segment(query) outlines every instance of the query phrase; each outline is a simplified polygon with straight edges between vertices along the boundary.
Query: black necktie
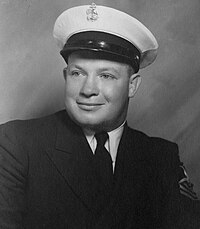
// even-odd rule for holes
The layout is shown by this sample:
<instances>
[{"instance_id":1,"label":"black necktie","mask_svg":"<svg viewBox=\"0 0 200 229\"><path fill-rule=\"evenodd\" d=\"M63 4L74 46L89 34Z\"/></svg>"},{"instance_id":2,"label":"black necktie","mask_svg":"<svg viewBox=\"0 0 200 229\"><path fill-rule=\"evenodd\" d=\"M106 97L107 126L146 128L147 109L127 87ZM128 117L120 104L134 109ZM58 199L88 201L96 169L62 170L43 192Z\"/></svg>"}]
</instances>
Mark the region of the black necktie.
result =
<instances>
[{"instance_id":1,"label":"black necktie","mask_svg":"<svg viewBox=\"0 0 200 229\"><path fill-rule=\"evenodd\" d=\"M96 132L95 137L97 141L97 146L95 152L95 163L97 175L101 183L105 185L105 187L109 193L112 189L113 181L113 172L112 159L110 154L104 146L109 137L107 133L105 132L100 132L102 133L97 133Z\"/></svg>"},{"instance_id":2,"label":"black necktie","mask_svg":"<svg viewBox=\"0 0 200 229\"><path fill-rule=\"evenodd\" d=\"M101 132L103 133L97 133L96 132L95 137L97 141L97 146L93 157L94 173L95 180L94 181L93 206L96 211L98 217L101 213L102 213L106 206L108 206L111 199L111 195L113 188L113 172L112 161L111 157L109 153L104 146L106 141L107 140L109 136L106 132Z\"/></svg>"}]
</instances>

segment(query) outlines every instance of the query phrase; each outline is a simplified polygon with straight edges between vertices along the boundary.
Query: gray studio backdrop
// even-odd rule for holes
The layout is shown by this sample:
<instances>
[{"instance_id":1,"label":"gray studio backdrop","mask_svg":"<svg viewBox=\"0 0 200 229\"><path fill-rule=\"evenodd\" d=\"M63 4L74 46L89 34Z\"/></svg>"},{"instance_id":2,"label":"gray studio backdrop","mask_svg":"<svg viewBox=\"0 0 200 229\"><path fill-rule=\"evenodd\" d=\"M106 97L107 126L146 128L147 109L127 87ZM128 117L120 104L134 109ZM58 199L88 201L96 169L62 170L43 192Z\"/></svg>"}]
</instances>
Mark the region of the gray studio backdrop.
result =
<instances>
[{"instance_id":1,"label":"gray studio backdrop","mask_svg":"<svg viewBox=\"0 0 200 229\"><path fill-rule=\"evenodd\" d=\"M175 141L179 144L181 160L185 163L192 181L195 185L195 190L200 196L200 0L110 0L104 1L96 0L96 4L110 6L124 11L134 16L143 22L156 36L160 45L158 58L154 64L141 71L143 78L143 83L135 98L131 100L128 118L129 125L145 132L150 135L159 136ZM63 108L64 82L62 71L65 64L59 55L59 51L52 37L53 25L58 15L67 8L81 4L90 4L90 1L66 0L0 0L0 123L15 119L24 119L42 116Z\"/></svg>"}]
</instances>

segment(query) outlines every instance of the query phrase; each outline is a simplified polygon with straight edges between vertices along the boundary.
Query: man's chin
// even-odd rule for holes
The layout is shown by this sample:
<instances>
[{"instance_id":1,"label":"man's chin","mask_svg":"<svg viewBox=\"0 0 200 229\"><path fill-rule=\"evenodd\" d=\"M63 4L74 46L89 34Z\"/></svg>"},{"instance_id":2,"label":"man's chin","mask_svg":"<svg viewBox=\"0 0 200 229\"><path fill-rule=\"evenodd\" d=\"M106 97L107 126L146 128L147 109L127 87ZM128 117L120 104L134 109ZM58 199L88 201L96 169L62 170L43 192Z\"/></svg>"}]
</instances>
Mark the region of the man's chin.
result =
<instances>
[{"instance_id":1,"label":"man's chin","mask_svg":"<svg viewBox=\"0 0 200 229\"><path fill-rule=\"evenodd\" d=\"M97 120L90 120L92 119L88 120L76 119L74 117L73 121L82 128L88 130L95 132L103 130L106 128L106 124L105 121L99 120L95 119Z\"/></svg>"},{"instance_id":2,"label":"man's chin","mask_svg":"<svg viewBox=\"0 0 200 229\"><path fill-rule=\"evenodd\" d=\"M80 122L79 120L78 125L81 126L83 128L94 130L98 129L103 126L103 122L98 121L97 123L97 121L93 121L92 123L92 121L88 122Z\"/></svg>"},{"instance_id":3,"label":"man's chin","mask_svg":"<svg viewBox=\"0 0 200 229\"><path fill-rule=\"evenodd\" d=\"M72 120L79 126L84 129L86 129L97 132L98 131L106 131L110 129L112 125L109 120L106 120L107 116L106 118L105 115L101 117L96 114L96 115L94 114L86 115L82 113L79 113L79 115L76 115L78 112L76 114L69 112L68 113L69 115Z\"/></svg>"}]
</instances>

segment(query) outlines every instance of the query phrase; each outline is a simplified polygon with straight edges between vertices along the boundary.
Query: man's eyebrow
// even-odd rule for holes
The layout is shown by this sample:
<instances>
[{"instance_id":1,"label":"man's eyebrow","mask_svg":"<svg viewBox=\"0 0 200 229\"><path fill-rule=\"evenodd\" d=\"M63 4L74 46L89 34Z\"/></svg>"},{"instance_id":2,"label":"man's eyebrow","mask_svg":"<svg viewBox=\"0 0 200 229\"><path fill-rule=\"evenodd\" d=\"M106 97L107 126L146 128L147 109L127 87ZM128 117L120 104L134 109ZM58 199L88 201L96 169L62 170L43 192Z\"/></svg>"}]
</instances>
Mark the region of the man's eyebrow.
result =
<instances>
[{"instance_id":1,"label":"man's eyebrow","mask_svg":"<svg viewBox=\"0 0 200 229\"><path fill-rule=\"evenodd\" d=\"M116 68L112 67L108 67L110 66L106 67L99 67L96 72L99 73L109 71L113 71L115 74L120 75L120 73ZM68 67L69 71L71 68L75 68L77 69L85 72L84 65L83 67L79 65L75 64L71 63L73 64L69 64Z\"/></svg>"},{"instance_id":2,"label":"man's eyebrow","mask_svg":"<svg viewBox=\"0 0 200 229\"><path fill-rule=\"evenodd\" d=\"M99 66L98 71L110 71L111 70L119 74L119 71L113 67L100 67ZM76 64L69 64L68 67L70 68L75 67L73 68L77 68L81 70L84 70L84 67L81 66Z\"/></svg>"},{"instance_id":3,"label":"man's eyebrow","mask_svg":"<svg viewBox=\"0 0 200 229\"><path fill-rule=\"evenodd\" d=\"M118 74L120 74L118 70L113 67L103 67L101 68L100 68L97 70L101 72L106 71L113 71Z\"/></svg>"},{"instance_id":4,"label":"man's eyebrow","mask_svg":"<svg viewBox=\"0 0 200 229\"><path fill-rule=\"evenodd\" d=\"M84 69L80 66L75 64L69 64L68 67L71 68L76 68L82 70Z\"/></svg>"}]
</instances>

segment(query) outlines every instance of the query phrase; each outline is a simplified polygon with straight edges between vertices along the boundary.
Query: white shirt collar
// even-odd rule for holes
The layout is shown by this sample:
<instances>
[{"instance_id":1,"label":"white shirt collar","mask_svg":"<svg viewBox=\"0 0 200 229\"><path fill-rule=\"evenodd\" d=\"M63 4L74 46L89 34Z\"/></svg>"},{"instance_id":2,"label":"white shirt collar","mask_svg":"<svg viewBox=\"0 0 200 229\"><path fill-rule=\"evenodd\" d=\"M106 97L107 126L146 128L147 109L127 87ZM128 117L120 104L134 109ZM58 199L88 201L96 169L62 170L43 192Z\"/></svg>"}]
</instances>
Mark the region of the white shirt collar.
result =
<instances>
[{"instance_id":1,"label":"white shirt collar","mask_svg":"<svg viewBox=\"0 0 200 229\"><path fill-rule=\"evenodd\" d=\"M125 121L119 126L119 127L109 132L108 131L109 139L105 144L105 147L109 152L111 155L111 156L113 163L115 163L117 154L117 152L120 140L123 132ZM95 152L96 147L97 143L95 138L93 133L93 135L90 134L90 135L85 132L84 131L87 140L91 148L93 153Z\"/></svg>"}]
</instances>

